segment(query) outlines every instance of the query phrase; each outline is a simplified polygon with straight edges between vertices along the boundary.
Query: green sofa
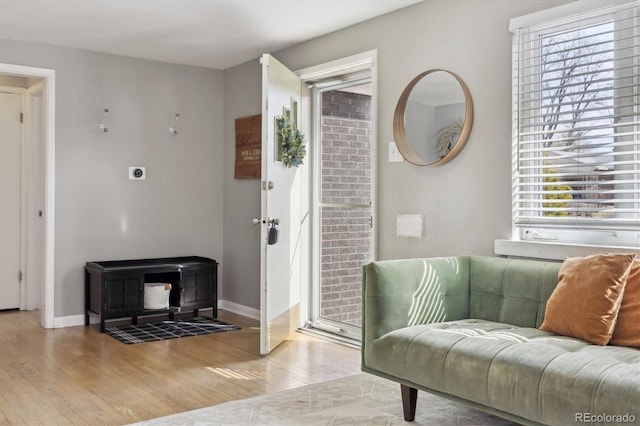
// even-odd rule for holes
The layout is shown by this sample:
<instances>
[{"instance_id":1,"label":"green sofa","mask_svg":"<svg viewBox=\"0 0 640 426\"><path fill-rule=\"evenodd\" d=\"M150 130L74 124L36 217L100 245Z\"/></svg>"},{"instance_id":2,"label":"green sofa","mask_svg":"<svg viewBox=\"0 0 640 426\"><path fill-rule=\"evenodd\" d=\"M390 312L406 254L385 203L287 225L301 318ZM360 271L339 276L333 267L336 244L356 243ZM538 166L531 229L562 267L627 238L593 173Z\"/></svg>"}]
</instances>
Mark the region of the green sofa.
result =
<instances>
[{"instance_id":1,"label":"green sofa","mask_svg":"<svg viewBox=\"0 0 640 426\"><path fill-rule=\"evenodd\" d=\"M538 329L544 318L546 302L556 285L561 263L492 257L450 257L371 262L363 268L363 315L362 370L400 383L405 420L412 421L415 415L417 391L422 390L468 404L476 408L522 424L568 425L577 423L604 424L640 424L640 349L614 346L596 346L575 338L559 336Z\"/></svg>"}]
</instances>

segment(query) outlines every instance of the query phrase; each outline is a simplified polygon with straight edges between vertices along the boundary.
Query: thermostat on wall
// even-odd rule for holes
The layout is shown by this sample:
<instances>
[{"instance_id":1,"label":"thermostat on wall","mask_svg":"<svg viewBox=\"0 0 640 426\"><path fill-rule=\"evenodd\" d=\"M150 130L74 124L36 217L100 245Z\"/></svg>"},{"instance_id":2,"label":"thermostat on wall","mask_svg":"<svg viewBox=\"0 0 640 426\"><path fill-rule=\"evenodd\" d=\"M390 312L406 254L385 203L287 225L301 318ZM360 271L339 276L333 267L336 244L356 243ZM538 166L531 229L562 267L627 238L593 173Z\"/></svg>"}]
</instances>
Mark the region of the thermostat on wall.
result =
<instances>
[{"instance_id":1,"label":"thermostat on wall","mask_svg":"<svg viewBox=\"0 0 640 426\"><path fill-rule=\"evenodd\" d=\"M128 175L130 180L145 180L146 178L146 171L145 167L135 166L130 166Z\"/></svg>"}]
</instances>

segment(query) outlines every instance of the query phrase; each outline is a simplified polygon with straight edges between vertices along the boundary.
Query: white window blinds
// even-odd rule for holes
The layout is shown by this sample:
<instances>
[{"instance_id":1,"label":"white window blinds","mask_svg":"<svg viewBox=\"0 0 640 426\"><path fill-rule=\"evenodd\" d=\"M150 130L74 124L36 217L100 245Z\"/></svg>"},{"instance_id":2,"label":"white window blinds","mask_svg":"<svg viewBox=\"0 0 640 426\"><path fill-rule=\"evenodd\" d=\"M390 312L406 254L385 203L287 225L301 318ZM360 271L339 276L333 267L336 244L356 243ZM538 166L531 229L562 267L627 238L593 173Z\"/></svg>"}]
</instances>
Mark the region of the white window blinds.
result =
<instances>
[{"instance_id":1,"label":"white window blinds","mask_svg":"<svg viewBox=\"0 0 640 426\"><path fill-rule=\"evenodd\" d=\"M513 29L513 108L514 126L513 161L513 217L515 226L520 227L557 229L627 231L637 234L640 230L640 82L639 3L636 1L544 23Z\"/></svg>"}]
</instances>

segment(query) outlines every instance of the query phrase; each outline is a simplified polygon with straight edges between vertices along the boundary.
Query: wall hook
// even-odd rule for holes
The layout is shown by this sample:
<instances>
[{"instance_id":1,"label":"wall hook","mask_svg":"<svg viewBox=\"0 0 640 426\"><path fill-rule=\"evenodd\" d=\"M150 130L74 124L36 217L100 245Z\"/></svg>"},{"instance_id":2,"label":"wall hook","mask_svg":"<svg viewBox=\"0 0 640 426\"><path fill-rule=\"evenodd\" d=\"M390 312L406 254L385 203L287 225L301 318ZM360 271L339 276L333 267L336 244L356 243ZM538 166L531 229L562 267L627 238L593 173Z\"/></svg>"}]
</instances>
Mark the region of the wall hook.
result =
<instances>
[{"instance_id":1,"label":"wall hook","mask_svg":"<svg viewBox=\"0 0 640 426\"><path fill-rule=\"evenodd\" d=\"M109 109L105 108L104 111L104 116L102 120L99 125L99 129L103 132L108 132L108 128L106 127L104 123L109 112Z\"/></svg>"},{"instance_id":2,"label":"wall hook","mask_svg":"<svg viewBox=\"0 0 640 426\"><path fill-rule=\"evenodd\" d=\"M169 128L169 133L173 135L177 135L178 134L178 130L175 127L176 124L180 117L180 114L177 113L176 112L175 117L170 127Z\"/></svg>"}]
</instances>

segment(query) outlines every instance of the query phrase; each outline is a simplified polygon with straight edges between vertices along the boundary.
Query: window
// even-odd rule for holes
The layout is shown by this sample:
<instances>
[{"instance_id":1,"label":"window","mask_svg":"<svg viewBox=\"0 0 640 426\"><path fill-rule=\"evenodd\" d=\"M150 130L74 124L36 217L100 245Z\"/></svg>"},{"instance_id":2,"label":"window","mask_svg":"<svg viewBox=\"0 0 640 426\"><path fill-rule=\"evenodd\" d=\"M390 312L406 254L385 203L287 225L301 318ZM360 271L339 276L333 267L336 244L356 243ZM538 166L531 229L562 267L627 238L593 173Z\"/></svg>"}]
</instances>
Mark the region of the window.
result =
<instances>
[{"instance_id":1,"label":"window","mask_svg":"<svg viewBox=\"0 0 640 426\"><path fill-rule=\"evenodd\" d=\"M638 1L551 19L544 18L545 22L525 22L512 19L513 43L513 108L514 128L513 151L513 222L520 239L545 239L569 242L640 247L640 46Z\"/></svg>"}]
</instances>

